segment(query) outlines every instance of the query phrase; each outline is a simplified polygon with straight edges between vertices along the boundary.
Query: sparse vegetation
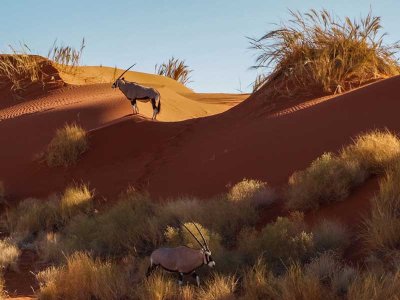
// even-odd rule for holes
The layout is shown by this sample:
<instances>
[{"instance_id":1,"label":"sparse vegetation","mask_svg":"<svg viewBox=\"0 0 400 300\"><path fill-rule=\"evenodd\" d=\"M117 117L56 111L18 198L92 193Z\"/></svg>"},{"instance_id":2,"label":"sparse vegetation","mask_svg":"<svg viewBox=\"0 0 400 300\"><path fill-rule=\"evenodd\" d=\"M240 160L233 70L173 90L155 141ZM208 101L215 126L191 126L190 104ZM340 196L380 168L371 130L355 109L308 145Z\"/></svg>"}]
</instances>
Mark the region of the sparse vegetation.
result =
<instances>
[{"instance_id":1,"label":"sparse vegetation","mask_svg":"<svg viewBox=\"0 0 400 300\"><path fill-rule=\"evenodd\" d=\"M225 299L227 300L231 299L235 299L235 293L237 286L237 279L233 276L226 276L215 274L205 285L205 287L198 292L197 299L202 300L221 300Z\"/></svg>"},{"instance_id":2,"label":"sparse vegetation","mask_svg":"<svg viewBox=\"0 0 400 300\"><path fill-rule=\"evenodd\" d=\"M7 295L5 289L5 284L2 272L0 272L0 299L5 298Z\"/></svg>"},{"instance_id":3,"label":"sparse vegetation","mask_svg":"<svg viewBox=\"0 0 400 300\"><path fill-rule=\"evenodd\" d=\"M61 211L61 215L64 220L68 220L81 212L86 213L91 213L93 205L92 206L93 194L89 189L87 185L81 184L83 185L78 185L67 187L64 193L61 197L60 205Z\"/></svg>"},{"instance_id":4,"label":"sparse vegetation","mask_svg":"<svg viewBox=\"0 0 400 300\"><path fill-rule=\"evenodd\" d=\"M19 256L20 253L18 249L11 241L5 240L0 240L0 273L1 275L2 271L8 268L11 268L15 270L17 269L17 260Z\"/></svg>"},{"instance_id":5,"label":"sparse vegetation","mask_svg":"<svg viewBox=\"0 0 400 300\"><path fill-rule=\"evenodd\" d=\"M290 177L287 192L287 207L291 209L303 210L314 209L321 204L345 199L353 188L358 185L371 175L380 174L390 167L399 157L400 147L400 141L398 137L388 131L375 131L358 136L354 141L354 143L346 147L337 155L330 153L326 153L313 162L306 170L296 172Z\"/></svg>"},{"instance_id":6,"label":"sparse vegetation","mask_svg":"<svg viewBox=\"0 0 400 300\"><path fill-rule=\"evenodd\" d=\"M313 228L315 248L320 253L327 251L333 251L340 252L347 248L350 244L350 235L345 226L341 223L330 220L326 220L324 219L318 224Z\"/></svg>"},{"instance_id":7,"label":"sparse vegetation","mask_svg":"<svg viewBox=\"0 0 400 300\"><path fill-rule=\"evenodd\" d=\"M51 60L56 64L58 68L65 72L75 73L80 63L81 58L85 47L85 39L83 38L79 49L76 49L70 46L66 46L62 45L57 46L57 39L53 44L48 53L47 57Z\"/></svg>"},{"instance_id":8,"label":"sparse vegetation","mask_svg":"<svg viewBox=\"0 0 400 300\"><path fill-rule=\"evenodd\" d=\"M228 194L228 199L235 202L247 201L250 204L257 207L264 206L268 205L275 201L276 196L272 189L268 187L267 183L262 182L257 180L249 179L245 179L233 186L230 190Z\"/></svg>"},{"instance_id":9,"label":"sparse vegetation","mask_svg":"<svg viewBox=\"0 0 400 300\"><path fill-rule=\"evenodd\" d=\"M180 60L176 58L172 57L165 63L160 64L162 65L156 65L155 68L157 74L160 75L164 76L169 77L185 85L187 85L190 81L190 73L192 72L187 65L186 65L184 60Z\"/></svg>"},{"instance_id":10,"label":"sparse vegetation","mask_svg":"<svg viewBox=\"0 0 400 300\"><path fill-rule=\"evenodd\" d=\"M131 294L131 283L128 281L129 277L118 266L109 261L101 261L92 258L87 254L78 252L69 257L66 265L58 268L52 266L36 275L40 285L39 299L94 299L104 299L104 300L125 298Z\"/></svg>"},{"instance_id":11,"label":"sparse vegetation","mask_svg":"<svg viewBox=\"0 0 400 300\"><path fill-rule=\"evenodd\" d=\"M384 36L381 32L382 26L380 17L373 16L371 12L365 17L358 20L353 20L347 17L343 20L324 10L318 11L313 9L305 13L290 11L291 20L283 23L275 29L268 32L260 38L250 38L251 47L258 52L255 68L260 69L273 69L267 76L265 84L272 97L311 96L318 94L327 94L338 93L349 90L371 81L399 74L399 65L395 56L400 44L385 45L383 40Z\"/></svg>"},{"instance_id":12,"label":"sparse vegetation","mask_svg":"<svg viewBox=\"0 0 400 300\"><path fill-rule=\"evenodd\" d=\"M55 136L51 141L47 148L46 157L47 164L52 167L57 166L62 166L67 167L71 165L76 163L79 158L88 148L88 141L86 132L83 128L76 124L67 124L62 128L57 130Z\"/></svg>"}]
</instances>

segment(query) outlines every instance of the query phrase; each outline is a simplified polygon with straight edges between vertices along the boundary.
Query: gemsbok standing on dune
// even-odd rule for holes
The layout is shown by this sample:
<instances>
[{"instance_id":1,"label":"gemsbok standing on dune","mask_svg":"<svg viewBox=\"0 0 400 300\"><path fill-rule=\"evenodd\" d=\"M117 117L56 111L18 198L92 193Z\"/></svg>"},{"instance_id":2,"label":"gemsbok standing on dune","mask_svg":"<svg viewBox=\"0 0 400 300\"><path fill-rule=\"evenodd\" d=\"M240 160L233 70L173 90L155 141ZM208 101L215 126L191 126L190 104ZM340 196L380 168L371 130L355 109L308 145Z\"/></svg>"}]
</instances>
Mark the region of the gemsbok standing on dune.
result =
<instances>
[{"instance_id":1,"label":"gemsbok standing on dune","mask_svg":"<svg viewBox=\"0 0 400 300\"><path fill-rule=\"evenodd\" d=\"M180 246L173 248L159 248L153 251L150 256L150 265L145 276L149 276L159 265L165 270L171 272L178 273L179 283L180 287L183 283L183 275L192 275L196 280L198 286L200 286L200 279L196 271L196 270L204 265L208 265L211 268L215 266L215 262L211 256L211 252L203 235L196 224L192 222L199 233L204 243L203 245L190 230L188 227L181 223L181 224L194 238L202 249L195 249L184 246Z\"/></svg>"},{"instance_id":2,"label":"gemsbok standing on dune","mask_svg":"<svg viewBox=\"0 0 400 300\"><path fill-rule=\"evenodd\" d=\"M157 115L161 110L161 106L160 95L158 91L153 88L146 87L133 82L126 81L122 76L131 68L136 64L134 64L120 75L113 84L111 88L119 88L124 95L130 100L132 105L134 114L138 114L139 110L137 106L137 101L143 102L147 102L151 101L153 109L153 114L152 119L155 120Z\"/></svg>"}]
</instances>

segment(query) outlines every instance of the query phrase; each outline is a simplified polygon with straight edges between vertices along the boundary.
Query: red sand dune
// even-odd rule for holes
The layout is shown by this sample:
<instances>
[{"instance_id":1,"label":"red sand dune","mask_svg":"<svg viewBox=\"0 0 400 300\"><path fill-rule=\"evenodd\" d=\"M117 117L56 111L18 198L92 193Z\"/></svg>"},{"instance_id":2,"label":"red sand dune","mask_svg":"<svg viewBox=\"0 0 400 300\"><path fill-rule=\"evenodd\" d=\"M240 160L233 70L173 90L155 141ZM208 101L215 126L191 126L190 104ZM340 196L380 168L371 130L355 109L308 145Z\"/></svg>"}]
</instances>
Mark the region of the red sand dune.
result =
<instances>
[{"instance_id":1,"label":"red sand dune","mask_svg":"<svg viewBox=\"0 0 400 300\"><path fill-rule=\"evenodd\" d=\"M153 122L140 118L128 116L115 120L121 113L121 106L116 105L118 96L112 101L101 101L101 95L95 95L96 100L66 106L39 114L27 115L0 122L0 144L3 145L0 160L1 170L0 177L5 182L7 193L14 199L31 196L44 196L53 192L58 192L73 181L82 181L90 183L91 187L96 189L98 195L111 198L130 185L147 189L155 196L166 197L185 194L208 196L227 190L226 186L247 177L265 180L273 186L280 186L286 183L289 176L296 170L305 168L312 160L326 151L336 151L358 134L376 128L387 128L395 132L400 130L400 122L397 115L400 108L400 77L387 79L307 108L282 115L263 114L263 100L258 93L252 96L248 100L223 114L180 122ZM77 120L90 130L90 149L76 166L66 169L61 168L51 169L38 162L35 156L42 151L51 138L56 127L73 120ZM77 99L88 90L96 87L88 86L72 95ZM109 121L113 121L110 125L96 128ZM130 111L127 102L123 110ZM70 97L67 92L61 94L66 98Z\"/></svg>"}]
</instances>

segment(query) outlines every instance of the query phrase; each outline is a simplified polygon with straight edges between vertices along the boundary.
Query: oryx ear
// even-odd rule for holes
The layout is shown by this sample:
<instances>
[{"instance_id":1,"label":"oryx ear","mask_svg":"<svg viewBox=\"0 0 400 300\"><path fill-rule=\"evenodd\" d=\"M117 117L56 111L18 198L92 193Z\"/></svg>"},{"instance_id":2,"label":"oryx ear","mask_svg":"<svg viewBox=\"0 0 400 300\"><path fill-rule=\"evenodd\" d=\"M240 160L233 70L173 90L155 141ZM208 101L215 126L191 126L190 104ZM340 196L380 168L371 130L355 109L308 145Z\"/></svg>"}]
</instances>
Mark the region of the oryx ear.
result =
<instances>
[{"instance_id":1,"label":"oryx ear","mask_svg":"<svg viewBox=\"0 0 400 300\"><path fill-rule=\"evenodd\" d=\"M125 80L123 76L121 79L121 80Z\"/></svg>"}]
</instances>

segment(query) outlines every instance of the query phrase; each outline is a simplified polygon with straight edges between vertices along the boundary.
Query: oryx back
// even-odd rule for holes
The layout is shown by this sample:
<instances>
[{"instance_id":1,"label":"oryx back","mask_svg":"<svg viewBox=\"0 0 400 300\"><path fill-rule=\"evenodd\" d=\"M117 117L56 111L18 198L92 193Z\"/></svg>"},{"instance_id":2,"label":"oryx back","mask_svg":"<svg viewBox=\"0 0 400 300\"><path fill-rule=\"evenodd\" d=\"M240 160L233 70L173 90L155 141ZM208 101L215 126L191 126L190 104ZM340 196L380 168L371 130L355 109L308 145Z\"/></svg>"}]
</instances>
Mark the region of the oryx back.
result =
<instances>
[{"instance_id":1,"label":"oryx back","mask_svg":"<svg viewBox=\"0 0 400 300\"><path fill-rule=\"evenodd\" d=\"M151 256L151 260L153 264L158 265L169 271L177 272L186 274L191 272L203 265L204 256L201 250L194 249L183 246L181 246L174 248L160 248L154 251Z\"/></svg>"}]
</instances>

